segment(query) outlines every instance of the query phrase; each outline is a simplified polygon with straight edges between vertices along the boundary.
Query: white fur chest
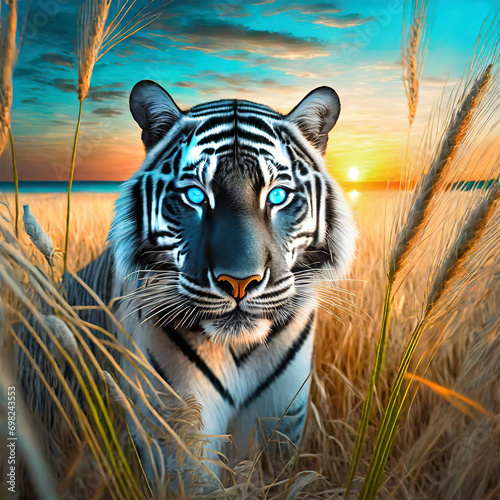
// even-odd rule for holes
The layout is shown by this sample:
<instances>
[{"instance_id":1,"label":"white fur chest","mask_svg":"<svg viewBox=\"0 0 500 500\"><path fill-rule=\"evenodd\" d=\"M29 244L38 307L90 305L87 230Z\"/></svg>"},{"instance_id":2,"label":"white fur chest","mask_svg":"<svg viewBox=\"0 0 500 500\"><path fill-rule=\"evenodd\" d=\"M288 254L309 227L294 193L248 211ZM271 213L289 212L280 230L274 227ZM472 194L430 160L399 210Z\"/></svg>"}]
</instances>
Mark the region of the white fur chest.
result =
<instances>
[{"instance_id":1,"label":"white fur chest","mask_svg":"<svg viewBox=\"0 0 500 500\"><path fill-rule=\"evenodd\" d=\"M244 412L251 417L246 427L242 441L247 440L256 417L280 417L309 373L312 355L314 308L308 308L300 312L295 319L284 328L272 332L265 343L250 347L244 346L237 347L213 342L202 333L180 332L172 329L155 327L148 323L140 324L138 316L134 314L123 320L125 329L131 333L138 346L156 370L181 396L194 395L202 407L204 433L212 435L226 434L230 425ZM265 393L269 393L265 405L258 404ZM300 400L307 399L307 386Z\"/></svg>"}]
</instances>

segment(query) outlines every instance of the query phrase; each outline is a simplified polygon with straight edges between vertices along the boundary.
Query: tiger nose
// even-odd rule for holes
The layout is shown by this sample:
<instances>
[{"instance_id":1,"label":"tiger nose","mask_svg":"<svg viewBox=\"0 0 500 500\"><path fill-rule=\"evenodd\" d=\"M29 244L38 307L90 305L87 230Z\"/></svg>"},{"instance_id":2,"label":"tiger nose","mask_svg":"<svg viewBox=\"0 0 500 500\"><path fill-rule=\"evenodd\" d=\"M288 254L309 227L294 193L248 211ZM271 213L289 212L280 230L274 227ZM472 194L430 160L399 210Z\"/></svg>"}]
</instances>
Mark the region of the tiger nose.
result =
<instances>
[{"instance_id":1,"label":"tiger nose","mask_svg":"<svg viewBox=\"0 0 500 500\"><path fill-rule=\"evenodd\" d=\"M216 278L218 282L227 282L232 289L231 293L234 298L238 300L243 298L246 292L246 290L249 284L255 281L260 282L262 278L260 275L254 275L241 279L234 278L228 275L221 275Z\"/></svg>"}]
</instances>

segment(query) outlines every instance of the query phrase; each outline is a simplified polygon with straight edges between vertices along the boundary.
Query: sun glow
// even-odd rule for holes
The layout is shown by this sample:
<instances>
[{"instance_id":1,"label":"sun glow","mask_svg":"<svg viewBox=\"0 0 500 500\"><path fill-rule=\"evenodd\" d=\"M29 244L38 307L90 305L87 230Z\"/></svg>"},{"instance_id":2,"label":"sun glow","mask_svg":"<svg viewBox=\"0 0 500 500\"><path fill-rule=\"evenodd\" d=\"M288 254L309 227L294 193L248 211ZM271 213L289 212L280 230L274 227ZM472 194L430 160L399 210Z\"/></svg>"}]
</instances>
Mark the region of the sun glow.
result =
<instances>
[{"instance_id":1,"label":"sun glow","mask_svg":"<svg viewBox=\"0 0 500 500\"><path fill-rule=\"evenodd\" d=\"M359 170L355 167L351 167L348 171L348 178L354 181L358 179L359 175Z\"/></svg>"}]
</instances>

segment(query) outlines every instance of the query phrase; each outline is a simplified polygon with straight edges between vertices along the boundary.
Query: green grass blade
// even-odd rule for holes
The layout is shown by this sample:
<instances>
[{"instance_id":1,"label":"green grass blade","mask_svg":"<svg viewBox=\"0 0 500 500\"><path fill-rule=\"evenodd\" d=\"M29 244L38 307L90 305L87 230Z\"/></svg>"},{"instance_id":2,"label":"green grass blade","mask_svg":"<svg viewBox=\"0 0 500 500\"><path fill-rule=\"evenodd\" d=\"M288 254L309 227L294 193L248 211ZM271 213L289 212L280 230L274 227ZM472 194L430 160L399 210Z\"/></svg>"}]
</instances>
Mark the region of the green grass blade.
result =
<instances>
[{"instance_id":1,"label":"green grass blade","mask_svg":"<svg viewBox=\"0 0 500 500\"><path fill-rule=\"evenodd\" d=\"M83 107L83 100L80 100L79 111L75 133L73 147L71 163L70 170L70 175L68 187L67 202L66 226L65 241L63 268L63 272L65 272L67 267L67 258L69 246L70 215L71 203L71 193L73 181L77 147Z\"/></svg>"},{"instance_id":2,"label":"green grass blade","mask_svg":"<svg viewBox=\"0 0 500 500\"><path fill-rule=\"evenodd\" d=\"M420 340L424 327L424 317L417 325L406 348L399 368L396 377L389 401L371 460L363 488L357 500L368 500L375 499L380 485L384 470L386 464L397 432L400 415L408 393L412 377L405 387L405 376L416 348Z\"/></svg>"},{"instance_id":3,"label":"green grass blade","mask_svg":"<svg viewBox=\"0 0 500 500\"><path fill-rule=\"evenodd\" d=\"M352 484L359 462L362 452L368 426L370 413L373 402L375 388L379 381L382 368L384 364L390 320L390 315L392 300L391 296L392 286L392 282L388 280L387 284L382 319L381 331L377 347L373 371L370 380L366 398L365 399L354 445L353 456L351 461L349 475L344 495L344 499L348 498Z\"/></svg>"}]
</instances>

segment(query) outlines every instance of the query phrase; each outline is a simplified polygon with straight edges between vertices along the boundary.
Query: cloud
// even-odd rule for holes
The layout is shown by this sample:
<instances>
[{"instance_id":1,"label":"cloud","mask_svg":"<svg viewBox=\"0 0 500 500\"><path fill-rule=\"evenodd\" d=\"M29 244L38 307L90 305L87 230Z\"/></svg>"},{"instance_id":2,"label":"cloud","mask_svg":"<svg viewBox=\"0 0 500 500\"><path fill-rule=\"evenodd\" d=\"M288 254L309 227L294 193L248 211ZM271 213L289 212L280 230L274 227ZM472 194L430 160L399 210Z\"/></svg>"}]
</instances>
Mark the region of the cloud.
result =
<instances>
[{"instance_id":1,"label":"cloud","mask_svg":"<svg viewBox=\"0 0 500 500\"><path fill-rule=\"evenodd\" d=\"M51 83L47 81L44 83L47 85L51 85L61 91L65 93L76 92L76 83L74 80L59 78L55 78L52 83ZM43 81L39 80L38 83L43 83Z\"/></svg>"},{"instance_id":2,"label":"cloud","mask_svg":"<svg viewBox=\"0 0 500 500\"><path fill-rule=\"evenodd\" d=\"M66 126L74 124L72 122L68 120L67 121L63 120L56 119L52 119L51 121L53 124ZM88 121L87 124L88 126Z\"/></svg>"},{"instance_id":3,"label":"cloud","mask_svg":"<svg viewBox=\"0 0 500 500\"><path fill-rule=\"evenodd\" d=\"M125 58L129 58L132 56L137 55L140 53L138 51L132 48L126 48L124 45L113 52L114 55L118 57Z\"/></svg>"},{"instance_id":4,"label":"cloud","mask_svg":"<svg viewBox=\"0 0 500 500\"><path fill-rule=\"evenodd\" d=\"M303 92L300 86L288 84L282 79L278 79L267 77L263 77L260 72L246 73L233 73L229 74L215 72L217 71L207 70L194 75L186 75L186 78L195 80L197 93L201 95L206 95L217 94L217 98L226 98L230 99L235 98L251 100L261 103L263 99L268 101L267 103L272 106L278 104L283 107L285 96L292 96L292 102L298 102L297 97L301 95ZM194 98L189 101L190 106L197 103Z\"/></svg>"},{"instance_id":5,"label":"cloud","mask_svg":"<svg viewBox=\"0 0 500 500\"><path fill-rule=\"evenodd\" d=\"M130 43L134 45L139 45L139 46L154 50L165 50L166 45L158 41L157 37L145 36L141 36L135 35L130 38Z\"/></svg>"},{"instance_id":6,"label":"cloud","mask_svg":"<svg viewBox=\"0 0 500 500\"><path fill-rule=\"evenodd\" d=\"M213 6L218 14L222 17L227 18L237 18L248 17L252 15L251 13L246 10L244 6L240 3L235 2L231 3L226 0L217 0L213 2Z\"/></svg>"},{"instance_id":7,"label":"cloud","mask_svg":"<svg viewBox=\"0 0 500 500\"><path fill-rule=\"evenodd\" d=\"M68 6L68 8L61 8L59 4L55 4L57 8L53 13L49 14L40 9L40 4L28 11L23 36L23 45L31 43L42 44L53 49L61 47L68 51L73 50L76 42L76 31L78 12L76 6ZM39 23L43 18L43 26Z\"/></svg>"},{"instance_id":8,"label":"cloud","mask_svg":"<svg viewBox=\"0 0 500 500\"><path fill-rule=\"evenodd\" d=\"M185 81L175 82L174 86L184 88L192 88L197 87L197 84L195 82Z\"/></svg>"},{"instance_id":9,"label":"cloud","mask_svg":"<svg viewBox=\"0 0 500 500\"><path fill-rule=\"evenodd\" d=\"M319 24L330 27L339 28L350 28L358 26L374 20L375 19L373 16L363 17L358 13L349 14L340 16L332 16L320 15L317 19L313 21L313 24Z\"/></svg>"},{"instance_id":10,"label":"cloud","mask_svg":"<svg viewBox=\"0 0 500 500\"><path fill-rule=\"evenodd\" d=\"M337 68L332 68L331 65L320 64L320 65L307 62L305 65L303 61L288 61L284 62L272 57L262 56L239 51L232 54L217 54L217 57L227 60L245 62L245 69L252 68L267 69L280 72L301 78L321 78L326 79L331 78L333 74L337 73Z\"/></svg>"},{"instance_id":11,"label":"cloud","mask_svg":"<svg viewBox=\"0 0 500 500\"><path fill-rule=\"evenodd\" d=\"M126 97L128 93L124 91L112 89L110 90L106 90L94 89L93 91L91 87L87 98L94 102L101 102L105 101L121 99Z\"/></svg>"},{"instance_id":12,"label":"cloud","mask_svg":"<svg viewBox=\"0 0 500 500\"><path fill-rule=\"evenodd\" d=\"M127 92L122 90L117 90L124 87L123 81L112 84L91 86L88 94L87 99L94 102L100 102L117 100L121 100L127 96ZM52 80L40 77L36 77L31 80L43 86L49 86L55 88L64 93L76 93L77 87L76 81L72 79L56 78Z\"/></svg>"},{"instance_id":13,"label":"cloud","mask_svg":"<svg viewBox=\"0 0 500 500\"><path fill-rule=\"evenodd\" d=\"M321 76L316 73L309 72L305 71L297 71L282 69L285 73L291 75L296 76L302 78L318 78Z\"/></svg>"},{"instance_id":14,"label":"cloud","mask_svg":"<svg viewBox=\"0 0 500 500\"><path fill-rule=\"evenodd\" d=\"M276 57L261 56L245 52L240 51L232 54L222 53L215 54L216 56L222 59L227 60L233 60L242 62L247 63L246 67L250 68L255 67L270 67L278 62Z\"/></svg>"},{"instance_id":15,"label":"cloud","mask_svg":"<svg viewBox=\"0 0 500 500\"><path fill-rule=\"evenodd\" d=\"M316 3L312 4L304 3L294 3L280 6L262 13L264 16L268 17L288 12L296 11L303 15L312 15L316 18L311 22L314 24L319 24L330 27L341 28L348 28L355 27L368 22L374 19L372 16L364 17L357 13L338 15L343 9L334 3Z\"/></svg>"},{"instance_id":16,"label":"cloud","mask_svg":"<svg viewBox=\"0 0 500 500\"><path fill-rule=\"evenodd\" d=\"M328 3L323 2L321 3L293 3L286 5L282 5L266 11L261 12L263 16L268 17L289 12L296 11L303 15L311 15L316 17L311 22L314 24L319 24L330 27L341 28L346 28L355 27L375 19L371 16L367 17L361 17L359 13L354 13L339 15L343 10L340 6L332 2Z\"/></svg>"},{"instance_id":17,"label":"cloud","mask_svg":"<svg viewBox=\"0 0 500 500\"><path fill-rule=\"evenodd\" d=\"M36 97L31 97L29 98L23 99L22 98L21 103L26 104L31 104L31 105L35 104L39 104L39 99Z\"/></svg>"},{"instance_id":18,"label":"cloud","mask_svg":"<svg viewBox=\"0 0 500 500\"><path fill-rule=\"evenodd\" d=\"M233 60L243 62L248 62L252 60L252 56L249 52L243 51L240 50L233 53L228 53L220 54L217 56L225 60Z\"/></svg>"},{"instance_id":19,"label":"cloud","mask_svg":"<svg viewBox=\"0 0 500 500\"><path fill-rule=\"evenodd\" d=\"M333 3L319 3L313 4L301 3L303 4L295 3L281 6L267 11L263 11L262 14L263 16L268 17L287 12L293 11L297 11L301 13L306 15L315 14L336 13L342 10L332 2Z\"/></svg>"},{"instance_id":20,"label":"cloud","mask_svg":"<svg viewBox=\"0 0 500 500\"><path fill-rule=\"evenodd\" d=\"M35 68L30 65L24 65L20 64L14 67L14 78L21 78L28 77L32 79L38 76L42 76L46 74L46 72L41 70L42 69Z\"/></svg>"},{"instance_id":21,"label":"cloud","mask_svg":"<svg viewBox=\"0 0 500 500\"><path fill-rule=\"evenodd\" d=\"M33 64L47 63L52 65L69 67L70 69L73 65L73 58L65 55L51 52L47 52L49 53L45 53L38 55L40 56L30 63Z\"/></svg>"},{"instance_id":22,"label":"cloud","mask_svg":"<svg viewBox=\"0 0 500 500\"><path fill-rule=\"evenodd\" d=\"M113 118L119 116L123 114L123 110L107 107L100 107L102 108L97 108L92 111L92 113L93 113L100 116Z\"/></svg>"},{"instance_id":23,"label":"cloud","mask_svg":"<svg viewBox=\"0 0 500 500\"><path fill-rule=\"evenodd\" d=\"M453 78L448 75L441 77L434 77L426 76L421 78L422 83L430 87L436 87L442 89L449 85L453 85L459 82L461 78Z\"/></svg>"},{"instance_id":24,"label":"cloud","mask_svg":"<svg viewBox=\"0 0 500 500\"><path fill-rule=\"evenodd\" d=\"M401 72L401 62L393 62L395 63L387 62L379 62L379 63L369 65L359 66L359 70L371 72L369 71L394 71Z\"/></svg>"},{"instance_id":25,"label":"cloud","mask_svg":"<svg viewBox=\"0 0 500 500\"><path fill-rule=\"evenodd\" d=\"M313 37L302 38L289 33L253 29L246 26L219 19L205 19L197 18L191 20L185 25L180 27L176 24L169 25L168 30L177 30L176 34L184 38L178 38L180 44L177 48L185 50L201 51L208 54L220 55L228 51L237 51L261 54L269 57L293 60L298 59L308 59L327 56L329 52L324 43Z\"/></svg>"},{"instance_id":26,"label":"cloud","mask_svg":"<svg viewBox=\"0 0 500 500\"><path fill-rule=\"evenodd\" d=\"M192 78L196 78L199 82L207 79L224 84L231 88L246 89L250 87L254 88L259 87L273 86L278 84L277 80L270 78L261 78L257 75L243 74L239 73L235 74L222 74L211 70L207 70L195 75L188 75Z\"/></svg>"}]
</instances>

